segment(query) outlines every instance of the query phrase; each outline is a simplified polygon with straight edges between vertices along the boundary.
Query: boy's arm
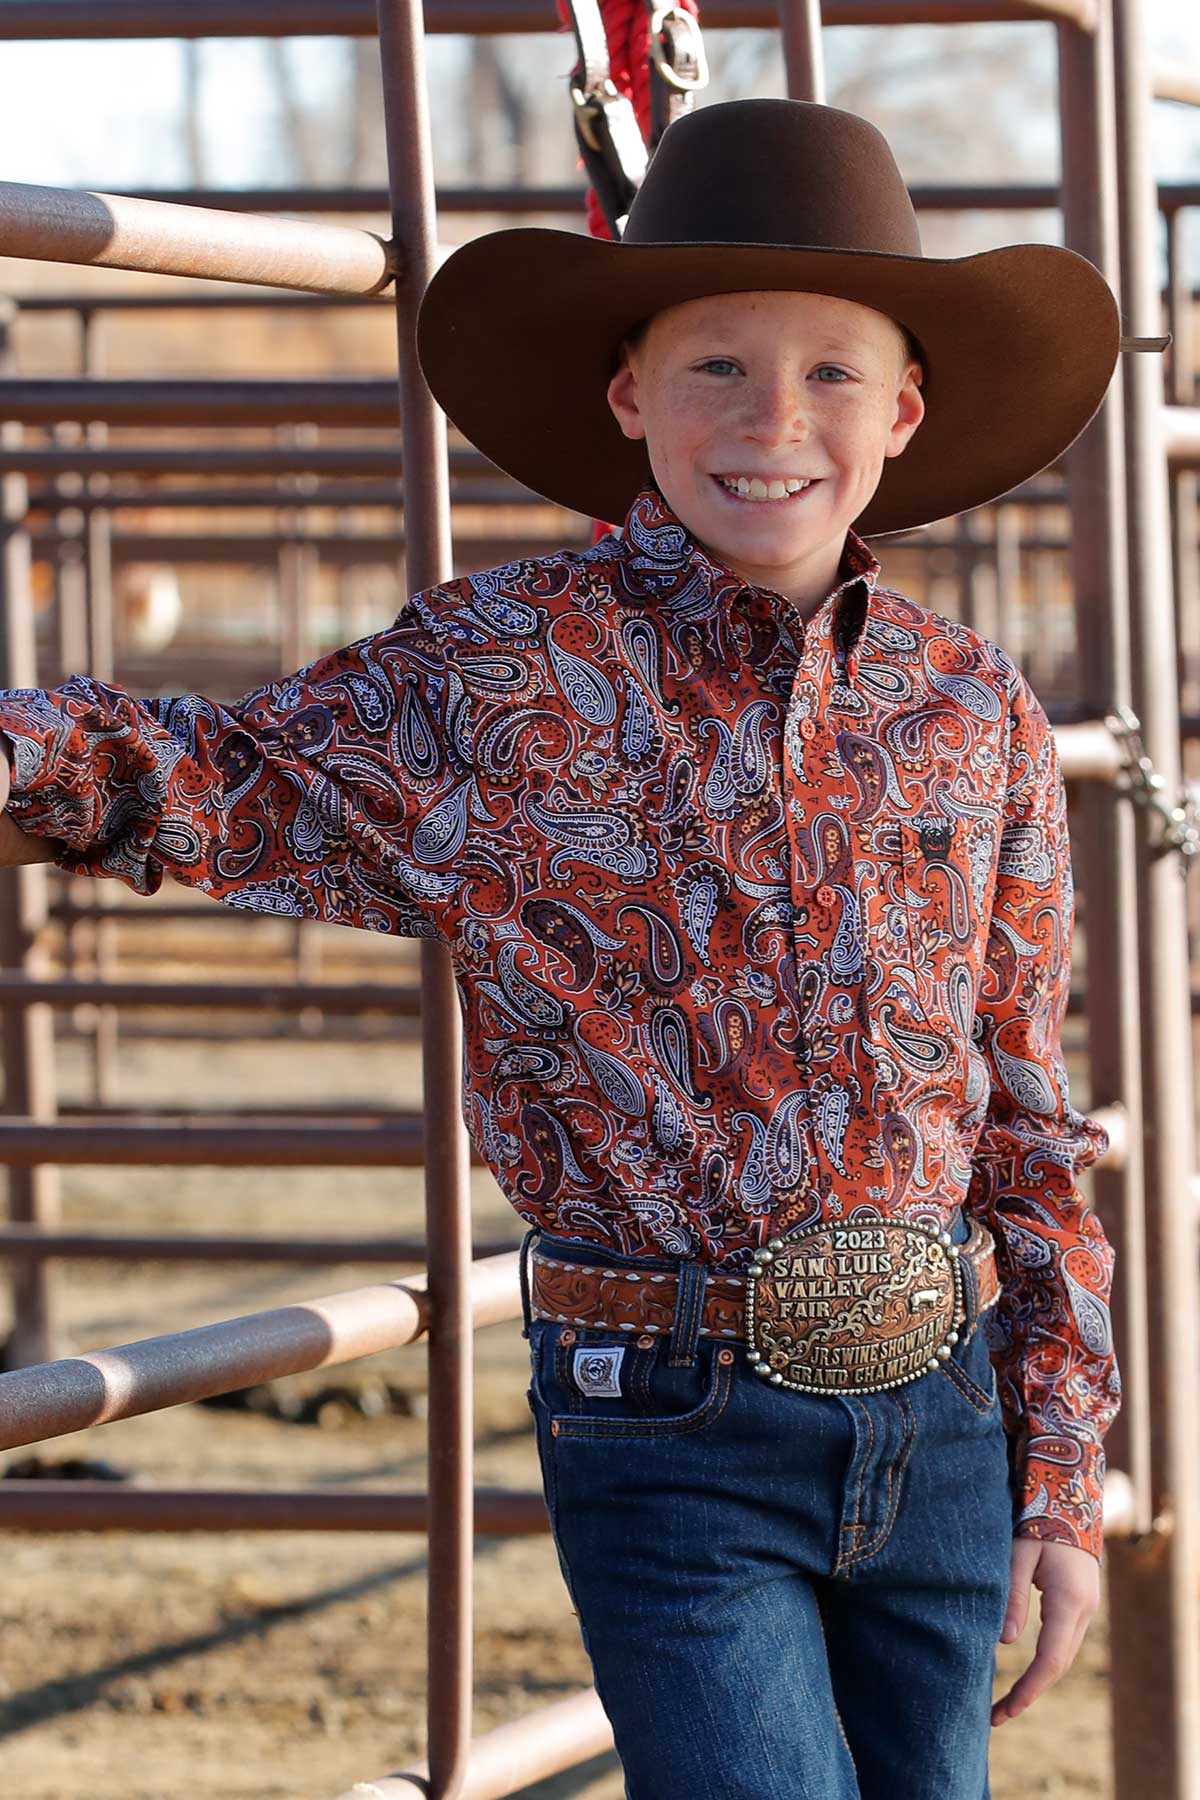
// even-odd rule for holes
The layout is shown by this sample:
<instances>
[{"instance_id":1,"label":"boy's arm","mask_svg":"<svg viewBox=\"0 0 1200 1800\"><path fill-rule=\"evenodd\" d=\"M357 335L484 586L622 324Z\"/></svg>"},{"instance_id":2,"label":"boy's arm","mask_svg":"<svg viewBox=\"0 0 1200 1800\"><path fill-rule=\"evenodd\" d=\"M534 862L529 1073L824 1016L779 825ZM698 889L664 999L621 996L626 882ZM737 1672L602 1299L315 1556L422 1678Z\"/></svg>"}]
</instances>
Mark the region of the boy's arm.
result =
<instances>
[{"instance_id":1,"label":"boy's arm","mask_svg":"<svg viewBox=\"0 0 1200 1800\"><path fill-rule=\"evenodd\" d=\"M1070 1543L1101 1557L1105 1458L1100 1440L1119 1410L1121 1383L1113 1347L1109 1309L1114 1255L1098 1218L1086 1208L1075 1177L1108 1149L1107 1133L1072 1106L1059 1037L1069 989L1074 900L1065 790L1051 725L1024 675L1013 667L1006 810L987 952L977 1002L975 1037L991 1076L991 1098L976 1148L967 1203L994 1231L1003 1292L983 1324L997 1370L1006 1431L1013 1440L1016 1478L1015 1534Z\"/></svg>"},{"instance_id":2,"label":"boy's arm","mask_svg":"<svg viewBox=\"0 0 1200 1800\"><path fill-rule=\"evenodd\" d=\"M457 891L455 809L465 806L466 757L462 683L443 655L423 594L417 594L387 630L324 656L294 676L266 685L228 708L198 695L138 701L115 686L76 676L57 689L0 691L0 739L11 747L12 782L0 851L7 861L30 860L15 839L41 839L49 859L68 872L116 876L140 894L154 893L166 874L234 905L284 916L317 918L415 936L434 933L439 907Z\"/></svg>"}]
</instances>

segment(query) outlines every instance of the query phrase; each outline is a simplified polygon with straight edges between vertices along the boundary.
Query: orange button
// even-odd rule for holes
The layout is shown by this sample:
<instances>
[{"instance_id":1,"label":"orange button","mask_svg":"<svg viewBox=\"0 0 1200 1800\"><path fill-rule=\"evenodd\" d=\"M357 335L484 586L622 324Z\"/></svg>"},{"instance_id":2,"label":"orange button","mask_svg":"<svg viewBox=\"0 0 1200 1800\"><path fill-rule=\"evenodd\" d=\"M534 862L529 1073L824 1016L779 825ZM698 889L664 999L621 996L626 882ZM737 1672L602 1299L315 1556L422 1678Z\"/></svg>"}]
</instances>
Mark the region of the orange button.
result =
<instances>
[{"instance_id":1,"label":"orange button","mask_svg":"<svg viewBox=\"0 0 1200 1800\"><path fill-rule=\"evenodd\" d=\"M833 903L835 896L835 890L828 884L823 884L816 890L816 899L820 905L828 907Z\"/></svg>"},{"instance_id":2,"label":"orange button","mask_svg":"<svg viewBox=\"0 0 1200 1800\"><path fill-rule=\"evenodd\" d=\"M810 718L803 718L799 724L799 731L801 736L810 741L816 734L817 729L815 721Z\"/></svg>"}]
</instances>

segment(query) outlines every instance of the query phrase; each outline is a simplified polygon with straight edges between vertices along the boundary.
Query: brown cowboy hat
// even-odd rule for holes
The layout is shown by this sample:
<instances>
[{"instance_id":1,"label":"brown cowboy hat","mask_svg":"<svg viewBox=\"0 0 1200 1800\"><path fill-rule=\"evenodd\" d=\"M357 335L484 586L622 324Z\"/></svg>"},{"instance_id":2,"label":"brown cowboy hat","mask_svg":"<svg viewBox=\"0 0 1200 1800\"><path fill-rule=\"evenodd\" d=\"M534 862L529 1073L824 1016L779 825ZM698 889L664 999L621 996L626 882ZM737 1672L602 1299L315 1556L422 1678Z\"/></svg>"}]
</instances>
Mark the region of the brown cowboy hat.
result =
<instances>
[{"instance_id":1,"label":"brown cowboy hat","mask_svg":"<svg viewBox=\"0 0 1200 1800\"><path fill-rule=\"evenodd\" d=\"M545 497L597 519L620 521L651 472L644 441L623 436L605 395L623 333L659 309L700 296L749 290L805 290L855 301L887 314L909 329L923 353L925 417L902 454L885 462L879 486L854 528L875 536L944 518L994 499L1053 462L1082 431L1103 400L1122 346L1117 301L1100 272L1083 256L1059 246L1025 243L949 260L924 257L911 201L884 135L856 114L812 102L757 97L709 105L676 119L661 137L618 242L548 228L514 228L488 234L455 250L432 276L415 327L419 359L433 394L465 436L496 464Z\"/></svg>"}]
</instances>

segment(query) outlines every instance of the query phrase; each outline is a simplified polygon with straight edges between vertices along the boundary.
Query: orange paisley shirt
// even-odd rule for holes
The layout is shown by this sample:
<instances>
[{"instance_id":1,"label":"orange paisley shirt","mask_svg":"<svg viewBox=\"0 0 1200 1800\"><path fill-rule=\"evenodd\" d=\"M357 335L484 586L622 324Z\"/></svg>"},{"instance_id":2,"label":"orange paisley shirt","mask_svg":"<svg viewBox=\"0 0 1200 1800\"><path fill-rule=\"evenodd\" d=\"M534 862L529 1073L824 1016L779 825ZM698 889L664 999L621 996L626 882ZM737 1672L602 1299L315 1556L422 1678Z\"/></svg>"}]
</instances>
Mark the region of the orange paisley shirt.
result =
<instances>
[{"instance_id":1,"label":"orange paisley shirt","mask_svg":"<svg viewBox=\"0 0 1200 1800\"><path fill-rule=\"evenodd\" d=\"M15 769L11 816L25 829L62 840L59 866L153 892L166 873L236 907L443 940L450 948L464 1015L464 1109L472 1141L523 1221L635 1255L694 1257L740 1272L770 1236L825 1219L941 1221L963 1203L994 1232L1003 1293L983 1319L1018 1481L1013 1530L1102 1552L1103 1435L1120 1405L1110 1321L1112 1249L1075 1180L1108 1146L1104 1131L1072 1106L1059 1041L1069 982L1073 892L1064 786L1050 724L1025 677L1000 645L886 587L867 544L848 532L838 584L807 623L779 593L750 585L693 539L652 483L599 543L460 576L412 594L392 625L226 707L196 694L144 702L87 678L0 696L0 723Z\"/></svg>"}]
</instances>

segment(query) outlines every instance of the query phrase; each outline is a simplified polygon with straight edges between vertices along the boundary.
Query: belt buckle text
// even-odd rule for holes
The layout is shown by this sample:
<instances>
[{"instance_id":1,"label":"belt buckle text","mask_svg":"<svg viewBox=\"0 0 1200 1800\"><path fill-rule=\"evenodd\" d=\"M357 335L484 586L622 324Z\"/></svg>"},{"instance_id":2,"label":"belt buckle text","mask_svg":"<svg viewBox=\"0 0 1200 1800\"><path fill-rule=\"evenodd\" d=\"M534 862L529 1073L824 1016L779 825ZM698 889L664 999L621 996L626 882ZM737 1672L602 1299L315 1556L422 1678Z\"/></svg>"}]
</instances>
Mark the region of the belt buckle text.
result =
<instances>
[{"instance_id":1,"label":"belt buckle text","mask_svg":"<svg viewBox=\"0 0 1200 1800\"><path fill-rule=\"evenodd\" d=\"M949 1357L965 1312L959 1250L947 1231L898 1221L860 1223L830 1222L770 1241L748 1272L746 1316L749 1361L770 1383L812 1393L862 1394L902 1385Z\"/></svg>"}]
</instances>

